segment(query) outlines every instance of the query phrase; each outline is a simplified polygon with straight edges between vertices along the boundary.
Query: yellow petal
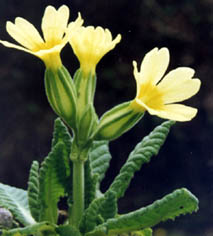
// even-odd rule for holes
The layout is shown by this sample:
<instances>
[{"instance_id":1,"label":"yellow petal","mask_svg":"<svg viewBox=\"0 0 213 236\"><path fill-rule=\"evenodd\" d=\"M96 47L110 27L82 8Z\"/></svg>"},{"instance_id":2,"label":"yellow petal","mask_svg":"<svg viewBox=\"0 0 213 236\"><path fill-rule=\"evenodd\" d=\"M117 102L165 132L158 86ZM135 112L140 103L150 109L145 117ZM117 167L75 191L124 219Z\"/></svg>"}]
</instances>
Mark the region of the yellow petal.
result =
<instances>
[{"instance_id":1,"label":"yellow petal","mask_svg":"<svg viewBox=\"0 0 213 236\"><path fill-rule=\"evenodd\" d=\"M148 81L153 84L157 84L164 74L168 66L169 62L169 52L167 48L161 48L159 51L158 48L155 48L146 54L141 64L140 73L139 71L136 75L138 84L139 83L147 83Z\"/></svg>"},{"instance_id":2,"label":"yellow petal","mask_svg":"<svg viewBox=\"0 0 213 236\"><path fill-rule=\"evenodd\" d=\"M133 61L133 72L136 82L136 89L137 93L136 91L136 97L138 97L140 92L141 85L140 80L140 73L138 72L137 63L136 61Z\"/></svg>"},{"instance_id":3,"label":"yellow petal","mask_svg":"<svg viewBox=\"0 0 213 236\"><path fill-rule=\"evenodd\" d=\"M81 27L84 21L83 20L80 13L78 13L78 15L77 19L73 22L69 23L68 28L69 31L71 32L78 29L80 27Z\"/></svg>"},{"instance_id":4,"label":"yellow petal","mask_svg":"<svg viewBox=\"0 0 213 236\"><path fill-rule=\"evenodd\" d=\"M183 101L191 97L197 93L199 91L201 83L199 79L192 79L192 78L194 74L194 70L190 68L185 67L181 67L174 70L173 70L167 74L164 78L157 86L162 95L163 94L162 99L163 97L164 104L179 102Z\"/></svg>"},{"instance_id":5,"label":"yellow petal","mask_svg":"<svg viewBox=\"0 0 213 236\"><path fill-rule=\"evenodd\" d=\"M69 17L69 8L67 6L63 5L58 9L58 20L57 18L58 22L57 26L58 30L58 35L57 35L60 40L63 36L67 28Z\"/></svg>"},{"instance_id":6,"label":"yellow petal","mask_svg":"<svg viewBox=\"0 0 213 236\"><path fill-rule=\"evenodd\" d=\"M35 50L38 46L44 42L38 32L33 25L26 20L20 17L17 17L15 20L15 24L12 24L14 23L8 21L6 25L7 32L9 33L11 37L12 37L18 42L25 47L31 50Z\"/></svg>"},{"instance_id":7,"label":"yellow petal","mask_svg":"<svg viewBox=\"0 0 213 236\"><path fill-rule=\"evenodd\" d=\"M197 112L197 109L192 107L187 106L180 104L173 104L165 105L159 109L153 109L149 107L146 106L146 104L143 104L143 106L151 115L155 115L165 119L173 120L178 121L184 122L185 121L189 121L196 116Z\"/></svg>"},{"instance_id":8,"label":"yellow petal","mask_svg":"<svg viewBox=\"0 0 213 236\"><path fill-rule=\"evenodd\" d=\"M70 43L74 52L78 58L82 71L86 74L90 72L94 73L97 64L104 55L115 47L115 46L121 39L121 35L117 35L117 37L113 40L112 41L112 36L110 31L107 29L104 30L102 27L98 27L94 28L93 26L90 26L86 27L78 27L77 29L73 29L70 39Z\"/></svg>"},{"instance_id":9,"label":"yellow petal","mask_svg":"<svg viewBox=\"0 0 213 236\"><path fill-rule=\"evenodd\" d=\"M28 53L35 54L33 52L25 48L12 43L6 41L0 40L0 43L6 47L12 48L24 51Z\"/></svg>"},{"instance_id":10,"label":"yellow petal","mask_svg":"<svg viewBox=\"0 0 213 236\"><path fill-rule=\"evenodd\" d=\"M43 33L45 41L53 44L59 40L61 40L66 30L67 25L69 17L69 9L67 6L63 5L58 10L58 11L53 7L52 6L48 6L45 10L45 12L42 21L42 26L41 26Z\"/></svg>"}]
</instances>

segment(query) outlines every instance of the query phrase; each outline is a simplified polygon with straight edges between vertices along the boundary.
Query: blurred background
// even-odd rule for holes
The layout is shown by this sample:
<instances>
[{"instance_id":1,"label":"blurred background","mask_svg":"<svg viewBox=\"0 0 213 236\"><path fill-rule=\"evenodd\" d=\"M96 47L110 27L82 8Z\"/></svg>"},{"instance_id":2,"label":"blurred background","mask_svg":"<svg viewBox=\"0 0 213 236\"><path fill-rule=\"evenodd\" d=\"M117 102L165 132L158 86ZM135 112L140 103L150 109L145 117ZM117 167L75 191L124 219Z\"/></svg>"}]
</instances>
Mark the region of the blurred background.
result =
<instances>
[{"instance_id":1,"label":"blurred background","mask_svg":"<svg viewBox=\"0 0 213 236\"><path fill-rule=\"evenodd\" d=\"M100 116L107 110L120 103L135 98L135 82L132 72L132 61L135 60L140 63L145 54L154 47L169 47L171 58L169 70L182 66L189 66L196 70L196 77L201 78L202 84L200 92L194 97L184 103L199 109L198 115L190 122L176 124L172 129L164 146L158 156L152 158L151 162L143 166L141 171L137 173L128 190L126 196L119 201L119 212L124 213L141 207L151 203L178 188L186 187L200 199L200 208L198 212L191 215L182 216L175 220L159 224L154 229L155 236L213 236L213 230L213 123L213 0L181 0L177 1L167 0L107 0L103 1L93 0L86 1L80 0L0 0L0 39L15 42L6 34L5 24L7 20L14 21L15 17L20 16L25 18L31 22L40 30L41 20L45 7L51 5L58 7L65 3L71 10L70 20L75 20L79 11L85 21L85 25L101 26L110 29L114 37L121 32L123 40L115 48L102 59L97 68L98 80L95 102L97 112ZM12 49L5 48L0 45L0 105L1 109L0 120L0 182L22 188L27 188L28 173L33 158L41 162L49 151L52 135L53 124L56 116L50 108L45 95L43 77L45 68L42 62L29 54ZM162 119L146 114L142 121L130 131L109 145L113 158L105 180L102 185L103 191L107 189L134 146L157 125L162 124ZM63 62L73 76L79 64L72 51L71 47L67 45L62 52Z\"/></svg>"}]
</instances>

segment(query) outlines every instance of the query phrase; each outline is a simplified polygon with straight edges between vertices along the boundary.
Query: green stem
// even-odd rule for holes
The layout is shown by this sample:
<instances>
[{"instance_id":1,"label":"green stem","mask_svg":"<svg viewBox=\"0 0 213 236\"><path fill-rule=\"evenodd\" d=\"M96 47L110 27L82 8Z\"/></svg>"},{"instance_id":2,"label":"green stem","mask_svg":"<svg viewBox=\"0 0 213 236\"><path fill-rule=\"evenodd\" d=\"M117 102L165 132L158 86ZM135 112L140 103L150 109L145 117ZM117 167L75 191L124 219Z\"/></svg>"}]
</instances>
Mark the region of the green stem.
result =
<instances>
[{"instance_id":1,"label":"green stem","mask_svg":"<svg viewBox=\"0 0 213 236\"><path fill-rule=\"evenodd\" d=\"M73 198L72 217L72 221L71 223L77 228L79 227L80 221L82 217L84 209L84 161L79 159L74 161L73 162Z\"/></svg>"}]
</instances>

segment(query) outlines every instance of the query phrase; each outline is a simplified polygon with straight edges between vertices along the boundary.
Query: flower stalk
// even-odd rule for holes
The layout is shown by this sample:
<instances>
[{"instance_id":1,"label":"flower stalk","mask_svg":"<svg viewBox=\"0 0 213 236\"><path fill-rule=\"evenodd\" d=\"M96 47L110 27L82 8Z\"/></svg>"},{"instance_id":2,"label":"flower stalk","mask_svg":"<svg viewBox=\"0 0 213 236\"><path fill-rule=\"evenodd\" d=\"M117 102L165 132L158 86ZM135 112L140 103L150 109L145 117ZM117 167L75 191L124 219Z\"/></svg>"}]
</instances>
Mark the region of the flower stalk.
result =
<instances>
[{"instance_id":1,"label":"flower stalk","mask_svg":"<svg viewBox=\"0 0 213 236\"><path fill-rule=\"evenodd\" d=\"M71 216L70 220L70 224L76 227L77 228L79 228L80 221L81 221L84 210L84 196L85 198L84 189L84 160L78 160L80 159L73 161L73 203Z\"/></svg>"}]
</instances>

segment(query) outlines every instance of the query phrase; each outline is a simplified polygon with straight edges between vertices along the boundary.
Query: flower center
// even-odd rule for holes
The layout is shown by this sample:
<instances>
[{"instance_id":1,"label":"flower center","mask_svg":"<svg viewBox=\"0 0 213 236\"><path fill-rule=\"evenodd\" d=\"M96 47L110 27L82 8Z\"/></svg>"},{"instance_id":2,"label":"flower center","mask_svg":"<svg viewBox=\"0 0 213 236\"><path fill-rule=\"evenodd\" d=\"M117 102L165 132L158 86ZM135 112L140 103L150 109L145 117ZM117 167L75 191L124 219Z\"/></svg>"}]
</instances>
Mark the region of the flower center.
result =
<instances>
[{"instance_id":1,"label":"flower center","mask_svg":"<svg viewBox=\"0 0 213 236\"><path fill-rule=\"evenodd\" d=\"M163 100L163 95L159 90L157 86L150 83L148 83L140 85L139 91L137 95L138 100L139 99L145 104L149 107L153 109L158 109L162 107L164 105Z\"/></svg>"}]
</instances>

